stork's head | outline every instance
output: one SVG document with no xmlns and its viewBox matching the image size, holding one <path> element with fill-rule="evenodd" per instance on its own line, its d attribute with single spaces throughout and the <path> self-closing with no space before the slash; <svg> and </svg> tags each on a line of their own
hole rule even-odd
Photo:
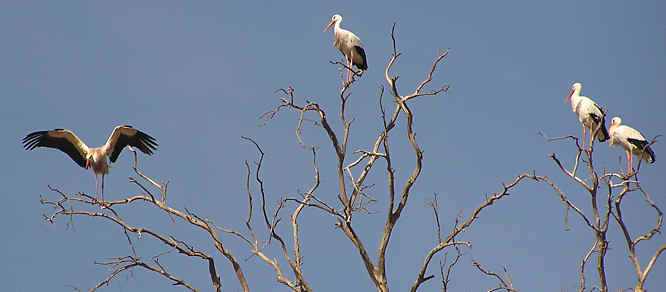
<svg viewBox="0 0 666 292">
<path fill-rule="evenodd" d="M 331 20 L 324 30 L 325 33 L 331 26 L 337 22 L 341 22 L 342 20 L 342 19 L 341 15 L 337 14 L 336 14 L 332 16 Z"/>
<path fill-rule="evenodd" d="M 611 121 L 611 126 L 609 127 L 615 127 L 620 125 L 622 121 L 620 117 L 614 117 Z"/>
<path fill-rule="evenodd" d="M 578 82 L 577 82 L 573 84 L 570 92 L 565 100 L 565 102 L 568 102 L 573 94 L 577 91 L 579 92 L 582 86 L 582 84 Z"/>
</svg>

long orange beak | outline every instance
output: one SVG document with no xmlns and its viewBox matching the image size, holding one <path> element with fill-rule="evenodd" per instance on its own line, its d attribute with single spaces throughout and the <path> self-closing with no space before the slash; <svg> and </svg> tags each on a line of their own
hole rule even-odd
<svg viewBox="0 0 666 292">
<path fill-rule="evenodd" d="M 325 32 L 336 22 L 334 21 L 336 20 L 332 19 L 323 31 L 324 32 Z"/>
<path fill-rule="evenodd" d="M 572 89 L 565 100 L 565 102 L 568 102 L 575 91 L 575 89 Z"/>
<path fill-rule="evenodd" d="M 90 164 L 90 159 L 88 159 L 87 158 L 86 163 L 85 169 L 88 169 Z"/>
</svg>

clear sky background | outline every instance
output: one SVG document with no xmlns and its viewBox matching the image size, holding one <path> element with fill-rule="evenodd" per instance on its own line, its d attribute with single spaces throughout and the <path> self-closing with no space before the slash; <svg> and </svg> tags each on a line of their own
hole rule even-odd
<svg viewBox="0 0 666 292">
<path fill-rule="evenodd" d="M 64 154 L 48 148 L 25 152 L 19 140 L 29 132 L 56 128 L 70 128 L 90 146 L 103 145 L 114 126 L 128 123 L 154 136 L 161 145 L 154 156 L 140 156 L 143 172 L 160 181 L 169 180 L 169 203 L 177 209 L 189 209 L 224 226 L 242 230 L 247 210 L 243 160 L 256 161 L 256 149 L 240 139 L 241 135 L 253 137 L 266 151 L 263 171 L 270 206 L 312 184 L 311 154 L 298 146 L 294 133 L 298 115 L 286 111 L 265 125 L 258 117 L 279 103 L 275 88 L 294 86 L 299 103 L 306 98 L 319 102 L 334 118 L 338 109 L 339 72 L 328 60 L 340 60 L 340 54 L 332 45 L 332 32 L 321 32 L 334 12 L 343 15 L 342 26 L 355 32 L 364 42 L 370 68 L 353 87 L 348 116 L 354 119 L 349 150 L 370 148 L 381 128 L 377 104 L 378 86 L 384 84 L 383 72 L 391 53 L 390 25 L 397 20 L 398 49 L 403 55 L 395 66 L 401 93 L 408 93 L 424 78 L 438 49 L 453 48 L 436 72 L 433 86 L 451 84 L 450 94 L 414 100 L 415 131 L 425 157 L 423 170 L 389 246 L 388 274 L 391 290 L 404 291 L 413 283 L 425 255 L 436 243 L 432 214 L 426 204 L 435 192 L 440 194 L 440 213 L 445 230 L 449 230 L 458 211 L 468 215 L 485 197 L 527 170 L 550 177 L 582 208 L 589 212 L 587 195 L 561 173 L 547 155 L 554 152 L 570 167 L 576 150 L 566 142 L 546 142 L 537 131 L 553 136 L 582 134 L 579 123 L 564 100 L 573 82 L 583 82 L 582 92 L 650 138 L 666 132 L 666 2 L 662 1 L 383 1 L 379 4 L 360 1 L 259 1 L 254 3 L 227 1 L 125 1 L 104 2 L 8 1 L 0 11 L 0 82 L 3 93 L 0 125 L 4 138 L 0 146 L 4 167 L 0 168 L 5 202 L 1 205 L 0 278 L 5 291 L 71 291 L 70 285 L 87 291 L 111 271 L 92 262 L 131 254 L 120 227 L 98 219 L 74 218 L 75 230 L 66 230 L 64 217 L 51 226 L 40 217 L 51 210 L 40 205 L 40 195 L 56 200 L 46 185 L 53 185 L 68 193 L 94 191 L 93 174 L 78 167 Z M 547 185 L 528 182 L 491 208 L 459 239 L 472 241 L 450 284 L 453 291 L 485 291 L 497 284 L 473 269 L 470 262 L 476 259 L 495 272 L 507 265 L 518 291 L 575 291 L 579 261 L 593 243 L 593 234 L 570 212 L 571 231 L 565 231 L 563 205 Z M 334 225 L 335 219 L 308 208 L 301 216 L 305 275 L 317 291 L 375 290 L 353 246 Z M 225 291 L 241 290 L 228 262 L 216 252 L 205 234 L 140 204 L 120 211 L 133 224 L 157 229 L 215 254 Z M 371 193 L 379 200 L 373 207 L 375 214 L 355 216 L 355 226 L 374 259 L 387 199 L 383 163 L 367 181 L 379 184 Z M 274 272 L 235 238 L 226 235 L 221 238 L 240 261 L 254 291 L 287 290 L 275 282 Z M 612 291 L 633 287 L 636 278 L 616 223 L 611 222 L 607 273 Z M 335 204 L 336 186 L 334 153 L 322 130 L 308 125 L 303 134 L 307 142 L 318 146 L 322 183 L 318 195 Z M 641 169 L 642 184 L 662 210 L 666 208 L 666 149 L 661 141 L 653 146 L 658 161 Z M 101 291 L 182 291 L 160 277 L 137 269 L 133 274 L 123 274 Z M 205 291 L 212 289 L 205 262 L 176 255 L 161 260 L 169 271 Z M 131 156 L 124 152 L 106 177 L 106 199 L 115 199 L 139 193 L 127 180 L 131 173 Z M 653 228 L 656 216 L 635 193 L 625 201 L 625 213 L 635 235 Z M 400 126 L 391 137 L 398 178 L 402 186 L 413 167 L 413 155 Z M 617 170 L 624 152 L 599 143 L 594 154 L 599 169 Z M 649 276 L 647 290 L 656 292 L 666 286 L 666 258 L 662 257 Z M 139 254 L 146 259 L 167 249 L 147 237 L 136 241 Z M 657 246 L 666 243 L 665 235 L 660 234 L 638 248 L 643 266 Z M 440 282 L 433 280 L 423 285 L 422 291 L 438 291 Z M 428 273 L 438 273 L 438 259 L 434 260 Z M 591 263 L 587 282 L 597 279 Z M 271 257 L 282 256 L 274 249 L 266 250 Z M 341 132 L 340 122 L 333 118 L 335 130 Z"/>
</svg>

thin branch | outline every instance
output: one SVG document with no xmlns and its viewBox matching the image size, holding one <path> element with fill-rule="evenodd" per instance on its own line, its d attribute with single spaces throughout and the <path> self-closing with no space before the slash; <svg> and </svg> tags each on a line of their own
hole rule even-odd
<svg viewBox="0 0 666 292">
<path fill-rule="evenodd" d="M 489 271 L 483 268 L 479 262 L 475 261 L 474 260 L 473 265 L 481 272 L 489 276 L 496 278 L 500 283 L 498 287 L 488 290 L 489 292 L 491 291 L 495 291 L 504 290 L 510 292 L 517 292 L 517 290 L 513 289 L 513 288 L 510 281 L 510 276 L 508 279 L 509 284 L 507 284 L 503 278 L 498 274 L 494 272 Z M 504 269 L 506 273 L 506 266 Z"/>
<path fill-rule="evenodd" d="M 580 281 L 579 292 L 584 292 L 585 288 L 585 278 L 584 273 L 585 265 L 594 251 L 595 251 L 597 246 L 597 242 L 596 240 L 591 248 L 590 248 L 581 261 L 579 272 Z"/>
<path fill-rule="evenodd" d="M 100 264 L 104 264 L 123 265 L 113 271 L 106 279 L 99 283 L 89 291 L 93 292 L 104 285 L 108 285 L 111 279 L 120 273 L 135 267 L 141 267 L 154 272 L 161 275 L 170 280 L 174 282 L 173 285 L 177 285 L 182 286 L 194 292 L 198 292 L 199 290 L 195 288 L 189 283 L 178 278 L 172 275 L 162 268 L 161 266 L 159 267 L 152 266 L 141 261 L 140 259 L 132 257 L 127 257 L 119 259 L 117 262 L 111 263 L 98 263 Z"/>
<path fill-rule="evenodd" d="M 524 179 L 531 179 L 537 181 L 541 181 L 545 177 L 533 175 L 528 173 L 525 173 L 518 176 L 514 181 L 507 185 L 503 185 L 502 191 L 493 195 L 485 200 L 485 201 L 475 208 L 471 215 L 461 224 L 455 227 L 453 231 L 442 240 L 442 242 L 432 249 L 428 254 L 422 265 L 416 280 L 411 288 L 410 292 L 416 292 L 421 284 L 425 281 L 424 275 L 432 256 L 438 252 L 448 244 L 451 244 L 457 235 L 465 230 L 477 219 L 479 214 L 486 208 L 490 206 L 500 199 L 510 194 L 509 191 Z"/>
<path fill-rule="evenodd" d="M 459 241 L 457 242 L 441 242 L 428 253 L 425 258 L 417 277 L 417 279 L 412 286 L 410 291 L 413 292 L 417 291 L 418 287 L 423 283 L 428 280 L 432 278 L 432 276 L 425 277 L 425 274 L 428 266 L 433 256 L 437 254 L 440 251 L 447 247 L 452 246 L 462 245 L 466 246 L 470 249 L 472 247 L 471 243 L 466 241 Z"/>
</svg>

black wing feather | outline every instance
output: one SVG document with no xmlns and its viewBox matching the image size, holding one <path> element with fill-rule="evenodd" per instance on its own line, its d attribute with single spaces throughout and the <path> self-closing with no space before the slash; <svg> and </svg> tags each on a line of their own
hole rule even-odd
<svg viewBox="0 0 666 292">
<path fill-rule="evenodd" d="M 354 63 L 352 64 L 358 66 L 356 67 L 362 70 L 366 70 L 368 69 L 366 55 L 363 48 L 359 46 L 354 46 L 354 48 L 357 54 L 361 57 L 362 61 L 362 63 Z"/>
<path fill-rule="evenodd" d="M 601 123 L 601 129 L 600 127 L 599 132 L 597 135 L 598 141 L 603 142 L 609 139 L 610 137 L 605 125 L 605 116 L 602 115 L 600 118 L 596 113 L 591 113 L 589 114 L 593 121 L 597 124 Z M 596 104 L 594 105 L 598 108 L 599 108 Z"/>
<path fill-rule="evenodd" d="M 655 155 L 651 148 L 650 149 L 649 144 L 648 142 L 644 140 L 640 140 L 631 138 L 627 138 L 627 141 L 641 150 L 648 154 L 649 158 L 647 161 L 649 163 L 654 163 L 655 159 Z"/>
<path fill-rule="evenodd" d="M 610 137 L 610 136 L 607 129 L 605 125 L 605 116 L 603 116 L 601 120 L 600 136 L 599 134 L 598 137 L 597 137 L 600 142 L 603 142 L 611 138 Z"/>
<path fill-rule="evenodd" d="M 59 138 L 53 137 L 48 135 L 49 131 L 36 131 L 25 136 L 22 140 L 25 150 L 32 150 L 38 147 L 45 147 L 58 149 L 62 151 L 67 154 L 70 158 L 80 166 L 85 168 L 86 164 L 86 159 L 77 149 L 70 141 L 64 138 Z"/>
<path fill-rule="evenodd" d="M 602 125 L 600 129 L 600 131 L 597 137 L 600 142 L 603 142 L 609 139 L 610 137 L 605 125 L 605 117 L 603 108 L 601 108 L 598 104 L 594 103 L 592 104 L 602 113 L 601 117 L 593 113 L 590 114 L 591 118 L 598 124 L 598 123 L 602 123 Z"/>
<path fill-rule="evenodd" d="M 155 139 L 151 136 L 143 132 L 137 130 L 136 134 L 131 136 L 120 134 L 113 150 L 109 158 L 111 162 L 115 162 L 123 149 L 128 145 L 136 147 L 144 153 L 152 156 L 154 150 L 156 149 L 158 145 Z"/>
</svg>

